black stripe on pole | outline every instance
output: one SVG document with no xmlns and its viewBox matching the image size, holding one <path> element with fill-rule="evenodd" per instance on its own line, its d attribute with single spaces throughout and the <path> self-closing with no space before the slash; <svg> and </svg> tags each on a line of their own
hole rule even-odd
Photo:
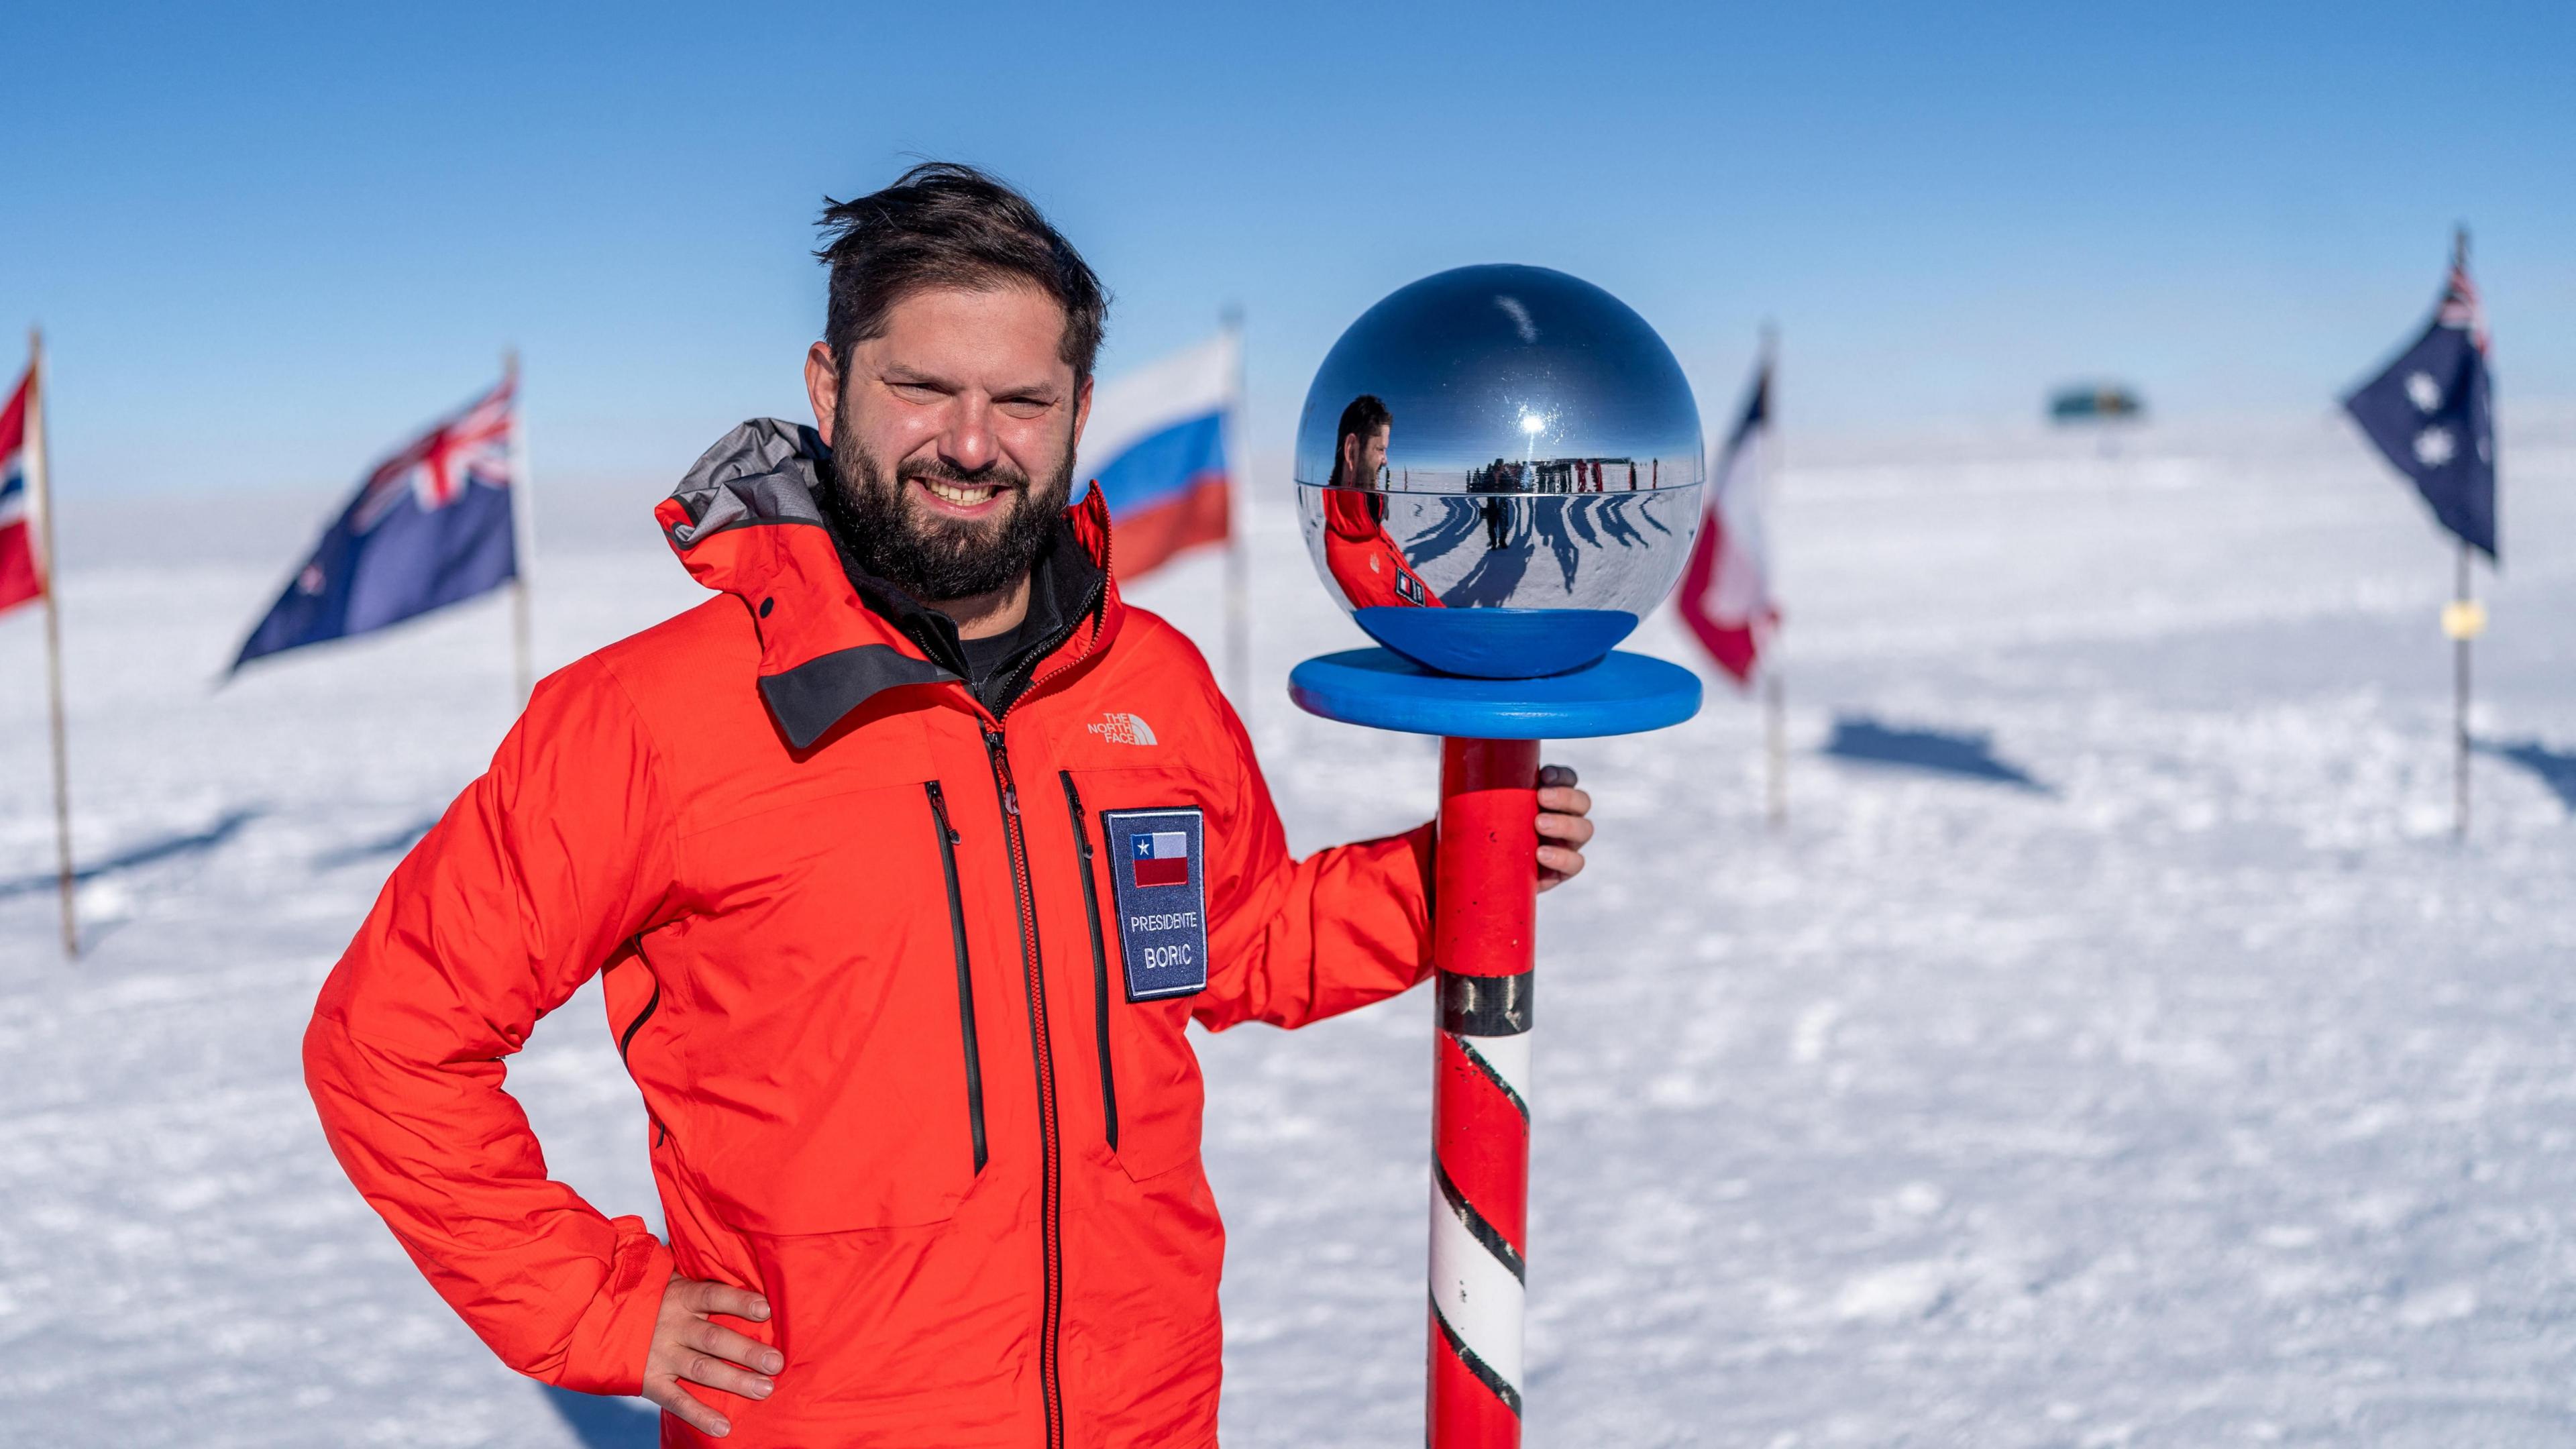
<svg viewBox="0 0 2576 1449">
<path fill-rule="evenodd" d="M 1532 1028 L 1534 971 L 1508 976 L 1476 976 L 1442 972 L 1439 978 L 1441 1029 L 1458 1035 L 1492 1037 L 1524 1034 Z"/>
<path fill-rule="evenodd" d="M 1499 1399 L 1518 1418 L 1524 1413 L 1521 1393 L 1505 1380 L 1468 1347 L 1442 1314 L 1436 1299 L 1432 1303 L 1432 1317 L 1439 1329 L 1445 1344 L 1468 1372 Z"/>
<path fill-rule="evenodd" d="M 1526 1269 L 1522 1254 L 1468 1200 L 1447 1173 L 1444 1166 L 1435 1160 L 1434 1169 L 1436 1182 L 1445 1200 L 1475 1240 L 1508 1269 L 1517 1281 L 1526 1282 Z"/>
<path fill-rule="evenodd" d="M 1530 1107 L 1518 1091 L 1506 1080 L 1486 1057 L 1477 1050 L 1468 1038 L 1453 1035 L 1452 1039 L 1462 1054 L 1475 1066 L 1488 1082 L 1514 1106 L 1525 1123 L 1531 1118 Z"/>
</svg>

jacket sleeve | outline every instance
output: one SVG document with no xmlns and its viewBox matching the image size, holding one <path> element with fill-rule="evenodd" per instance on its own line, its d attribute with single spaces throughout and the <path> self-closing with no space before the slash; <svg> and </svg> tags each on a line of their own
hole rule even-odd
<svg viewBox="0 0 2576 1449">
<path fill-rule="evenodd" d="M 1217 703 L 1237 760 L 1231 819 L 1209 829 L 1211 942 L 1209 988 L 1194 999 L 1194 1018 L 1216 1031 L 1251 1019 L 1294 1028 L 1407 990 L 1430 973 L 1434 826 L 1428 823 L 1403 834 L 1323 849 L 1299 861 L 1290 858 L 1277 811 L 1241 723 L 1222 699 Z"/>
<path fill-rule="evenodd" d="M 621 685 L 603 665 L 586 660 L 544 682 L 490 765 L 398 867 L 322 990 L 302 1048 L 307 1083 L 337 1160 L 435 1288 L 510 1367 L 566 1389 L 636 1394 L 672 1258 L 637 1217 L 607 1218 L 547 1172 L 536 1137 L 504 1085 L 504 1058 L 520 1049 L 537 1019 L 562 1003 L 627 939 L 654 921 L 672 881 L 671 806 L 658 757 Z"/>
</svg>

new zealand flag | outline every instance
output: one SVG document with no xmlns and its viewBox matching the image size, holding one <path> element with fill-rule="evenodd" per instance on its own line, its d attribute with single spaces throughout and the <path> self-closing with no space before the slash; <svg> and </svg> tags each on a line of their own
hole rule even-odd
<svg viewBox="0 0 2576 1449">
<path fill-rule="evenodd" d="M 376 468 L 245 643 L 232 669 L 267 654 L 371 631 L 493 590 L 517 576 L 510 445 L 514 423 L 514 375 L 480 400 L 440 423 Z"/>
<path fill-rule="evenodd" d="M 2464 247 L 2453 263 L 2443 297 L 2427 330 L 2381 374 L 2348 394 L 2343 404 L 2390 462 L 2413 481 L 2442 527 L 2495 560 L 2497 556 L 2495 449 L 2485 326 L 2477 294 L 2467 274 Z"/>
</svg>

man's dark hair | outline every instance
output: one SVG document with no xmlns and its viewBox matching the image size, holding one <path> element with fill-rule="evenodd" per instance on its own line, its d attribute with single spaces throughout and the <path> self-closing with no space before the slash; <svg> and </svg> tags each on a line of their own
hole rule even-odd
<svg viewBox="0 0 2576 1449">
<path fill-rule="evenodd" d="M 1014 284 L 1031 285 L 1059 303 L 1066 316 L 1059 354 L 1080 379 L 1090 376 L 1100 346 L 1109 298 L 1094 272 L 1026 197 L 972 166 L 931 161 L 915 166 L 881 191 L 842 202 L 827 200 L 818 225 L 824 240 L 815 255 L 831 269 L 825 343 L 844 372 L 856 343 L 883 334 L 889 310 L 907 295 L 926 287 L 981 289 Z"/>
<path fill-rule="evenodd" d="M 1375 395 L 1361 394 L 1353 399 L 1342 412 L 1335 436 L 1333 469 L 1327 486 L 1340 486 L 1357 482 L 1343 477 L 1342 441 L 1355 435 L 1365 440 L 1380 429 L 1391 426 L 1391 414 L 1385 403 Z"/>
</svg>

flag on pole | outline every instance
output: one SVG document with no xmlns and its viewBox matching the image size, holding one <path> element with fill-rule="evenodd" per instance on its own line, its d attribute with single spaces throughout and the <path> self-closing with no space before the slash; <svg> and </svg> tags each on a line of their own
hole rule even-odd
<svg viewBox="0 0 2576 1449">
<path fill-rule="evenodd" d="M 270 653 L 369 632 L 487 592 L 515 578 L 518 570 L 511 487 L 515 376 L 506 376 L 492 392 L 442 422 L 377 466 L 242 647 L 232 669 Z"/>
<path fill-rule="evenodd" d="M 2379 375 L 2355 388 L 2343 401 L 2347 410 L 2386 458 L 2412 481 L 2441 525 L 2464 544 L 2497 558 L 2495 447 L 2485 322 L 2477 293 L 2467 273 L 2464 237 L 2457 247 L 2441 300 L 2423 333 Z"/>
<path fill-rule="evenodd" d="M 1781 617 L 1772 593 L 1763 517 L 1766 456 L 1770 449 L 1772 364 L 1766 348 L 1738 419 L 1714 464 L 1702 524 L 1676 597 L 1681 617 L 1721 669 L 1740 684 L 1748 684 Z"/>
<path fill-rule="evenodd" d="M 1122 581 L 1138 577 L 1190 547 L 1226 540 L 1230 530 L 1228 418 L 1234 407 L 1239 349 L 1238 334 L 1229 329 L 1206 341 L 1096 387 L 1075 476 L 1099 482 L 1115 528 L 1113 565 Z"/>
<path fill-rule="evenodd" d="M 32 366 L 0 412 L 0 612 L 45 595 L 44 567 L 37 546 L 27 465 L 29 424 L 35 409 L 36 372 Z"/>
</svg>

